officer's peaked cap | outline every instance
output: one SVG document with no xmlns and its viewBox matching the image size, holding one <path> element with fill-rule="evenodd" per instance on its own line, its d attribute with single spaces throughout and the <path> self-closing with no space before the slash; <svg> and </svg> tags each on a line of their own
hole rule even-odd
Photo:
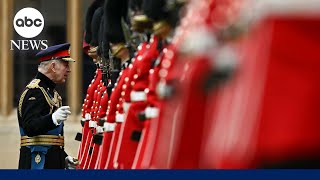
<svg viewBox="0 0 320 180">
<path fill-rule="evenodd" d="M 61 44 L 48 47 L 46 50 L 43 50 L 36 54 L 36 56 L 39 60 L 41 62 L 51 60 L 58 59 L 66 61 L 70 61 L 75 62 L 75 60 L 71 58 L 70 57 L 70 43 L 63 43 L 65 44 Z"/>
</svg>

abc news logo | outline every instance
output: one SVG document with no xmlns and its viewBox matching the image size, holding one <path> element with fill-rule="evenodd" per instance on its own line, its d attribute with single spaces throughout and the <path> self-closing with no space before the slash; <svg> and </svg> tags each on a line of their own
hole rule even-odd
<svg viewBox="0 0 320 180">
<path fill-rule="evenodd" d="M 37 9 L 31 8 L 27 7 L 29 8 L 24 8 L 17 12 L 14 18 L 13 23 L 15 31 L 21 36 L 25 38 L 33 38 L 39 35 L 42 31 L 44 27 L 44 19 L 42 15 Z M 10 40 L 11 43 L 10 50 L 14 50 L 14 47 L 19 50 L 28 50 L 32 49 L 35 50 L 39 50 L 39 49 L 43 50 L 48 48 L 47 41 L 48 40 L 21 40 L 13 41 L 15 40 Z"/>
</svg>

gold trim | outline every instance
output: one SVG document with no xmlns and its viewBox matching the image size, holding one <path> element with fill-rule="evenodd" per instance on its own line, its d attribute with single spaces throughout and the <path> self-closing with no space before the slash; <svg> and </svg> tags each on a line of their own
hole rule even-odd
<svg viewBox="0 0 320 180">
<path fill-rule="evenodd" d="M 120 44 L 116 44 L 112 45 L 115 47 L 115 50 L 112 50 L 112 54 L 113 56 L 117 56 L 120 52 L 122 49 L 126 48 L 124 43 L 118 43 Z"/>
<path fill-rule="evenodd" d="M 39 79 L 33 79 L 26 87 L 30 89 L 39 88 L 39 84 L 41 80 Z"/>
<path fill-rule="evenodd" d="M 22 94 L 19 100 L 18 110 L 19 114 L 19 115 L 22 119 L 22 107 L 23 101 L 25 97 L 27 92 L 29 89 L 33 89 L 37 88 L 40 89 L 44 96 L 47 102 L 50 107 L 50 111 L 49 114 L 53 114 L 52 113 L 54 106 L 58 108 L 62 106 L 62 99 L 58 92 L 55 90 L 53 90 L 54 94 L 53 100 L 44 88 L 39 86 L 40 79 L 34 79 L 26 86 L 27 88 Z"/>
<path fill-rule="evenodd" d="M 133 21 L 135 22 L 139 22 L 144 23 L 152 21 L 145 15 L 137 15 L 133 17 Z"/>
<path fill-rule="evenodd" d="M 19 100 L 18 110 L 19 114 L 19 115 L 22 119 L 22 105 L 24 98 L 26 94 L 29 89 L 26 89 L 22 94 Z"/>
<path fill-rule="evenodd" d="M 160 22 L 155 22 L 153 26 L 153 32 L 155 33 L 164 27 L 169 26 L 169 24 L 165 21 L 158 21 Z"/>
<path fill-rule="evenodd" d="M 60 143 L 50 142 L 31 142 L 27 143 L 21 143 L 20 146 L 22 147 L 23 146 L 38 145 L 49 145 L 60 146 L 64 146 L 64 143 Z"/>
<path fill-rule="evenodd" d="M 146 30 L 152 30 L 153 23 L 154 22 L 145 15 L 137 15 L 132 18 L 131 27 L 131 29 L 134 31 L 140 32 L 144 32 Z"/>
<path fill-rule="evenodd" d="M 22 135 L 21 140 L 27 139 L 40 138 L 45 138 L 60 139 L 64 139 L 64 136 L 50 135 L 39 135 L 37 136 L 30 137 L 28 136 L 23 136 Z"/>
<path fill-rule="evenodd" d="M 21 142 L 21 144 L 26 143 L 33 143 L 40 142 L 38 143 L 43 142 L 47 142 L 60 143 L 64 143 L 64 139 L 53 139 L 43 138 L 39 138 L 37 139 L 29 139 L 21 140 L 20 144 Z"/>
<path fill-rule="evenodd" d="M 52 100 L 51 98 L 48 93 L 47 93 L 43 87 L 39 87 L 39 88 L 42 92 L 44 96 L 50 107 L 50 111 L 49 114 L 51 114 L 53 110 L 54 106 L 58 108 L 61 107 L 62 103 L 62 99 L 61 97 L 55 89 L 54 92 L 54 97 Z"/>
<path fill-rule="evenodd" d="M 37 154 L 35 157 L 35 161 L 38 165 L 41 161 L 41 158 L 40 154 Z"/>
<path fill-rule="evenodd" d="M 37 136 L 31 137 L 26 136 L 22 136 L 21 139 L 20 146 L 38 145 L 49 145 L 64 146 L 64 138 L 63 136 L 49 135 L 41 135 Z"/>
</svg>

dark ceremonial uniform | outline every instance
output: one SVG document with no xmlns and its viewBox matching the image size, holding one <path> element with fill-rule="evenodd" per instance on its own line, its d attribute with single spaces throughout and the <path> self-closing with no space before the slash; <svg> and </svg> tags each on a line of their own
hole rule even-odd
<svg viewBox="0 0 320 180">
<path fill-rule="evenodd" d="M 18 117 L 21 139 L 21 144 L 19 163 L 19 169 L 65 169 L 65 159 L 67 155 L 64 150 L 63 123 L 57 125 L 53 124 L 52 115 L 58 108 L 62 106 L 62 99 L 55 89 L 56 84 L 42 73 L 38 72 L 36 76 L 26 87 L 22 94 L 21 94 L 18 106 Z M 40 62 L 56 59 L 67 61 L 75 61 L 70 58 L 69 43 L 52 46 L 40 52 L 36 55 L 39 59 Z"/>
<path fill-rule="evenodd" d="M 63 124 L 56 126 L 52 120 L 52 114 L 56 109 L 62 105 L 62 100 L 61 98 L 55 89 L 56 84 L 40 72 L 39 71 L 36 76 L 27 86 L 20 98 L 18 109 L 18 117 L 20 130 L 22 137 L 19 164 L 19 169 L 41 168 L 41 166 L 46 169 L 61 169 L 65 168 L 65 158 L 67 155 L 64 150 L 63 145 Z M 39 141 L 32 137 L 46 134 L 61 135 L 59 136 L 53 136 L 43 137 L 44 140 L 48 141 L 48 145 L 41 146 L 40 144 L 36 145 Z M 29 139 L 25 136 L 31 137 Z"/>
</svg>

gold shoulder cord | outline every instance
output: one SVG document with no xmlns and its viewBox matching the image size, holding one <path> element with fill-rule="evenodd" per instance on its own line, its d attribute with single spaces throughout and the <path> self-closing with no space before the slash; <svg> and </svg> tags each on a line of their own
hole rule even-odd
<svg viewBox="0 0 320 180">
<path fill-rule="evenodd" d="M 58 108 L 62 106 L 62 98 L 56 90 L 54 88 L 54 101 L 55 101 Z"/>
<path fill-rule="evenodd" d="M 22 94 L 19 100 L 19 102 L 18 109 L 19 115 L 22 119 L 22 104 L 25 96 L 29 89 L 26 89 Z"/>
<path fill-rule="evenodd" d="M 39 84 L 41 80 L 39 79 L 33 79 L 26 87 L 26 88 L 22 94 L 19 100 L 18 110 L 20 118 L 21 116 L 22 118 L 22 105 L 24 98 L 26 95 L 26 94 L 30 88 L 31 89 L 38 88 L 39 86 Z"/>
<path fill-rule="evenodd" d="M 58 94 L 56 90 L 54 90 L 54 97 L 52 100 L 49 95 L 45 90 L 43 87 L 39 87 L 43 94 L 50 107 L 50 114 L 52 113 L 54 106 L 58 108 L 61 107 L 62 102 L 61 99 L 60 95 Z"/>
</svg>

